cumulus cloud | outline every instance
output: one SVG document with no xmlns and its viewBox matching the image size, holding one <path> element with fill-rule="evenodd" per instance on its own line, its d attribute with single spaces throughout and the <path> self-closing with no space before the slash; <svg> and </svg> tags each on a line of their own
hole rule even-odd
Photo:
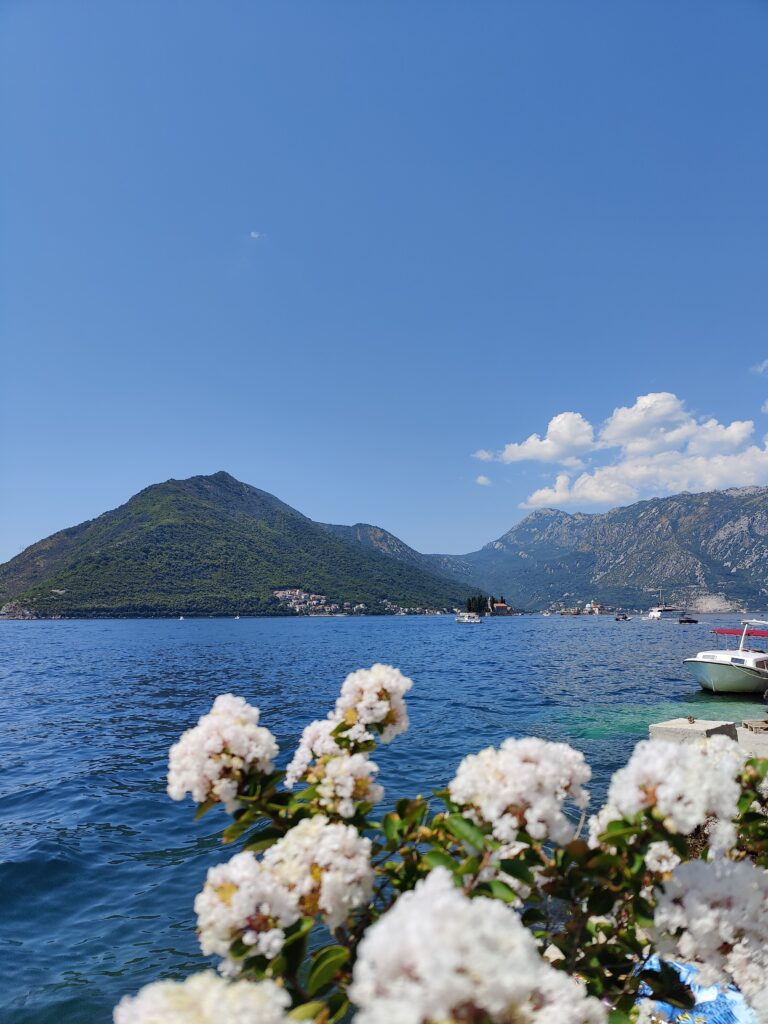
<svg viewBox="0 0 768 1024">
<path fill-rule="evenodd" d="M 493 453 L 491 451 L 484 449 L 479 449 L 473 453 L 473 457 L 481 461 L 493 461 L 494 457 Z"/>
<path fill-rule="evenodd" d="M 594 431 L 592 426 L 580 413 L 564 412 L 553 417 L 549 423 L 544 438 L 535 432 L 521 443 L 507 443 L 497 457 L 501 462 L 508 463 L 531 459 L 544 462 L 551 462 L 575 466 L 582 464 L 578 457 L 594 447 Z"/>
<path fill-rule="evenodd" d="M 736 486 L 768 484 L 768 447 L 751 446 L 738 453 L 693 456 L 682 452 L 663 452 L 648 456 L 624 458 L 613 464 L 582 473 L 574 478 L 565 473 L 558 474 L 554 485 L 535 490 L 522 505 L 528 509 L 551 505 L 629 504 L 645 496 L 671 494 L 683 491 L 704 491 Z"/>
<path fill-rule="evenodd" d="M 764 374 L 768 368 L 768 359 L 766 359 L 751 367 L 751 372 L 755 374 L 760 375 Z"/>
<path fill-rule="evenodd" d="M 492 482 L 490 478 L 483 474 L 479 474 L 475 479 L 475 483 L 481 486 L 491 486 Z"/>
<path fill-rule="evenodd" d="M 603 505 L 628 503 L 650 495 L 768 483 L 768 437 L 763 448 L 753 442 L 754 426 L 753 420 L 735 420 L 727 425 L 712 417 L 698 417 L 672 392 L 655 392 L 637 397 L 632 405 L 617 407 L 598 429 L 577 412 L 564 412 L 552 418 L 543 437 L 534 433 L 522 442 L 511 442 L 496 454 L 484 449 L 474 455 L 479 458 L 510 463 L 528 459 L 563 466 L 553 482 L 532 492 L 522 507 Z M 762 410 L 768 412 L 767 401 Z"/>
</svg>

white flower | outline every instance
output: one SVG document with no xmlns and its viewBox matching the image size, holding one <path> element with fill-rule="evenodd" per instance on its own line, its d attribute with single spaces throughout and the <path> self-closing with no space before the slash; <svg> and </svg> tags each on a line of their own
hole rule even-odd
<svg viewBox="0 0 768 1024">
<path fill-rule="evenodd" d="M 286 1011 L 290 1005 L 290 998 L 284 990 L 270 980 L 254 983 L 246 981 L 228 982 L 212 972 L 203 972 L 189 977 L 182 982 L 163 980 L 146 986 L 135 996 L 124 996 L 113 1012 L 113 1024 L 287 1024 Z"/>
<path fill-rule="evenodd" d="M 706 985 L 720 981 L 734 981 L 756 1012 L 759 1020 L 768 1020 L 768 873 L 749 862 L 719 859 L 712 862 L 695 860 L 679 865 L 656 893 L 657 905 L 654 917 L 654 940 L 660 954 L 701 964 L 701 982 Z"/>
<path fill-rule="evenodd" d="M 631 817 L 644 809 L 656 807 L 665 819 L 665 825 L 670 831 L 689 834 L 713 816 L 727 823 L 736 817 L 740 792 L 738 777 L 746 757 L 736 743 L 725 736 L 715 736 L 702 745 L 651 740 L 638 743 L 628 764 L 613 775 L 606 804 L 589 824 L 592 844 L 597 845 L 597 838 L 609 822 Z M 729 840 L 727 829 L 715 832 L 715 845 L 722 849 L 722 843 Z"/>
<path fill-rule="evenodd" d="M 645 863 L 647 868 L 653 872 L 665 874 L 671 872 L 677 865 L 681 863 L 681 859 L 674 851 L 668 843 L 664 841 L 658 841 L 650 844 L 645 856 Z"/>
<path fill-rule="evenodd" d="M 269 730 L 258 725 L 259 709 L 251 706 L 241 697 L 225 694 L 217 697 L 210 712 L 200 718 L 197 726 L 185 732 L 170 749 L 167 791 L 173 800 L 182 800 L 188 791 L 197 803 L 213 800 L 222 802 L 230 813 L 238 807 L 237 795 L 240 782 L 250 772 L 271 772 L 278 748 L 275 738 Z"/>
<path fill-rule="evenodd" d="M 313 760 L 335 756 L 341 753 L 341 749 L 331 734 L 340 722 L 330 718 L 323 720 L 317 720 L 312 722 L 304 728 L 299 745 L 286 771 L 285 786 L 291 790 L 305 775 Z"/>
<path fill-rule="evenodd" d="M 549 742 L 534 738 L 506 739 L 499 750 L 489 747 L 477 754 L 465 757 L 449 787 L 451 800 L 460 805 L 465 813 L 478 824 L 491 824 L 494 836 L 502 842 L 513 842 L 521 828 L 537 839 L 551 839 L 559 843 L 568 842 L 573 836 L 573 826 L 563 812 L 564 801 L 570 797 L 578 807 L 585 807 L 589 798 L 582 786 L 591 778 L 591 771 L 582 754 L 566 744 Z"/>
<path fill-rule="evenodd" d="M 354 741 L 364 741 L 373 738 L 367 727 L 374 726 L 381 730 L 382 743 L 388 743 L 401 733 L 407 730 L 409 723 L 403 694 L 412 688 L 413 682 L 394 667 L 375 663 L 370 669 L 362 669 L 348 675 L 343 683 L 333 716 L 336 722 L 344 721 L 352 726 L 346 735 Z"/>
<path fill-rule="evenodd" d="M 551 967 L 540 957 L 535 942 L 512 909 L 498 901 L 480 897 L 470 900 L 454 886 L 450 873 L 438 867 L 412 891 L 402 894 L 393 907 L 366 932 L 358 951 L 349 998 L 360 1008 L 355 1024 L 425 1024 L 436 1021 L 481 1020 L 501 1024 L 541 1020 L 561 1024 L 603 1024 L 607 1013 L 597 1000 L 587 997 L 582 984 Z"/>
<path fill-rule="evenodd" d="M 194 907 L 198 917 L 198 934 L 203 953 L 217 955 L 225 959 L 221 968 L 224 973 L 233 975 L 239 972 L 238 962 L 229 959 L 230 944 L 239 938 L 255 952 L 271 959 L 279 954 L 285 938 L 285 930 L 301 916 L 296 895 L 280 883 L 252 852 L 245 851 L 234 856 L 226 863 L 209 869 L 203 890 L 196 897 Z"/>
<path fill-rule="evenodd" d="M 340 756 L 320 761 L 310 775 L 309 782 L 316 782 L 319 805 L 330 813 L 334 813 L 346 818 L 353 817 L 357 801 L 376 803 L 384 797 L 384 789 L 373 781 L 378 773 L 378 766 L 363 754 L 348 754 L 343 751 Z"/>
<path fill-rule="evenodd" d="M 664 1013 L 657 1009 L 657 1002 L 649 999 L 642 999 L 640 1003 L 634 1009 L 632 1018 L 633 1024 L 664 1024 L 670 1020 Z"/>
<path fill-rule="evenodd" d="M 374 877 L 370 862 L 371 842 L 360 835 L 354 827 L 330 822 L 323 814 L 302 820 L 264 854 L 263 864 L 281 887 L 291 893 L 303 914 L 310 916 L 321 913 L 331 931 L 341 925 L 355 908 L 367 902 L 372 894 Z"/>
</svg>

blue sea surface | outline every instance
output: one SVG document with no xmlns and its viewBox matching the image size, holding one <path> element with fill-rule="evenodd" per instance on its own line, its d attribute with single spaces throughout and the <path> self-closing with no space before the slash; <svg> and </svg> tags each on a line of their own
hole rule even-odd
<svg viewBox="0 0 768 1024">
<path fill-rule="evenodd" d="M 307 721 L 326 715 L 347 672 L 380 661 L 396 665 L 416 682 L 408 702 L 413 728 L 376 754 L 388 800 L 447 784 L 463 755 L 511 736 L 534 735 L 568 742 L 584 751 L 593 769 L 593 804 L 599 805 L 612 772 L 626 760 L 635 742 L 647 736 L 648 723 L 682 715 L 732 719 L 762 715 L 761 701 L 706 696 L 683 671 L 682 657 L 711 645 L 710 628 L 735 621 L 721 618 L 685 628 L 674 623 L 534 616 L 487 620 L 480 626 L 457 625 L 450 617 L 0 622 L 0 921 L 0 1022 L 20 1024 L 106 1024 L 117 999 L 162 976 L 182 976 L 207 964 L 197 948 L 192 905 L 208 867 L 232 855 L 216 842 L 226 817 L 218 810 L 195 823 L 192 802 L 174 803 L 164 794 L 168 746 L 224 692 L 240 694 L 262 709 L 262 722 L 277 735 L 284 764 Z"/>
</svg>

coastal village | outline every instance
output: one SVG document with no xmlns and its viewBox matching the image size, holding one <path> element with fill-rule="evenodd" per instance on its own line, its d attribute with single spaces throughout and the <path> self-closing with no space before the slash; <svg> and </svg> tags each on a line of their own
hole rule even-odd
<svg viewBox="0 0 768 1024">
<path fill-rule="evenodd" d="M 458 609 L 442 609 L 420 606 L 401 606 L 385 598 L 375 612 L 366 604 L 347 601 L 337 602 L 330 600 L 326 595 L 309 592 L 300 587 L 285 587 L 272 590 L 272 594 L 284 609 L 298 615 L 321 617 L 363 615 L 382 612 L 391 615 L 442 615 L 457 611 Z"/>
</svg>

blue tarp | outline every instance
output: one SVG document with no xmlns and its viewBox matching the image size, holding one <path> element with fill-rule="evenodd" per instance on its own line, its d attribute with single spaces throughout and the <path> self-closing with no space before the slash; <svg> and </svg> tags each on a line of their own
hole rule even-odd
<svg viewBox="0 0 768 1024">
<path fill-rule="evenodd" d="M 655 1003 L 659 1010 L 677 1024 L 758 1024 L 757 1018 L 737 989 L 732 986 L 725 988 L 718 986 L 704 987 L 695 982 L 699 972 L 697 967 L 691 965 L 667 961 L 668 965 L 675 969 L 683 982 L 690 987 L 696 999 L 696 1006 L 688 1011 L 672 1007 L 663 1002 Z M 647 965 L 650 970 L 658 969 L 658 958 L 653 958 Z M 646 986 L 645 991 L 650 995 L 650 990 Z"/>
</svg>

